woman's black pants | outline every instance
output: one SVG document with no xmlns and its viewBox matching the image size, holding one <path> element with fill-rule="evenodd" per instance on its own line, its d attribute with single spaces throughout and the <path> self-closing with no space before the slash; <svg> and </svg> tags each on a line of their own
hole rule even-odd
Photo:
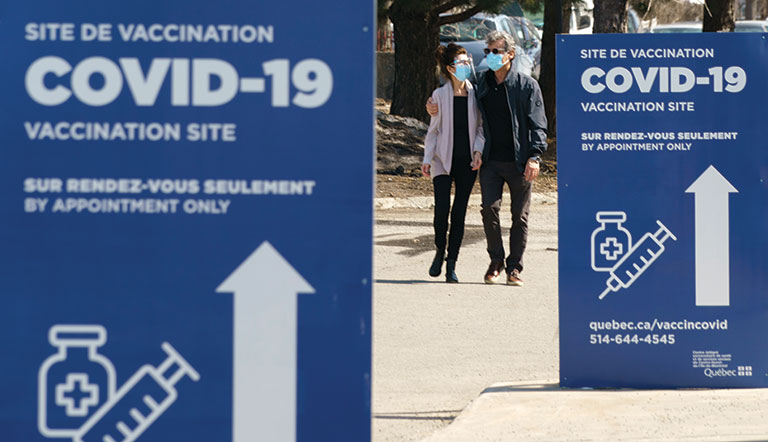
<svg viewBox="0 0 768 442">
<path fill-rule="evenodd" d="M 435 246 L 443 251 L 446 247 L 446 238 L 449 228 L 449 213 L 450 215 L 450 232 L 447 244 L 447 260 L 457 260 L 464 233 L 465 217 L 469 199 L 477 174 L 468 165 L 464 167 L 452 167 L 450 175 L 440 175 L 433 178 L 435 203 L 434 218 Z M 455 183 L 455 194 L 452 209 L 450 200 L 452 183 Z"/>
</svg>

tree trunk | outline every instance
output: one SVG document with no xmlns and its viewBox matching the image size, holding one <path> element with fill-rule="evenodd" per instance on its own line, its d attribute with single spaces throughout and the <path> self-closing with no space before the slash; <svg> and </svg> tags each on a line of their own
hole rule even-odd
<svg viewBox="0 0 768 442">
<path fill-rule="evenodd" d="M 560 8 L 560 0 L 545 0 L 544 15 L 544 25 L 542 42 L 541 63 L 541 69 L 539 79 L 539 84 L 542 92 L 546 115 L 548 122 L 548 134 L 550 138 L 556 137 L 556 127 L 555 62 L 555 51 L 558 8 Z M 570 19 L 570 15 L 561 14 L 563 24 Z"/>
<path fill-rule="evenodd" d="M 747 20 L 753 20 L 754 18 L 755 2 L 754 0 L 745 0 L 745 10 L 744 19 Z"/>
<path fill-rule="evenodd" d="M 438 84 L 436 68 L 437 63 L 435 55 L 439 42 L 439 31 L 437 23 L 438 17 L 427 12 L 420 13 L 412 11 L 405 11 L 395 3 L 390 10 L 390 18 L 394 26 L 395 50 L 395 67 L 393 97 L 390 114 L 416 118 L 423 121 L 428 121 L 429 117 L 425 109 L 425 103 Z"/>
<path fill-rule="evenodd" d="M 594 20 L 593 33 L 627 33 L 627 0 L 600 0 L 594 2 L 594 8 L 593 12 Z"/>
<path fill-rule="evenodd" d="M 561 29 L 561 33 L 566 34 L 570 34 L 570 22 L 572 10 L 572 2 L 566 0 L 562 1 L 561 14 L 562 25 Z M 546 11 L 547 5 L 550 5 L 550 8 L 554 10 L 560 2 L 554 1 L 546 1 L 545 4 L 545 27 L 546 25 L 546 18 L 547 16 Z M 557 19 L 554 15 L 554 11 L 552 11 L 551 21 L 555 24 Z"/>
<path fill-rule="evenodd" d="M 735 24 L 734 20 L 735 10 L 734 0 L 707 0 L 704 9 L 703 32 L 718 32 L 720 31 L 733 32 Z"/>
</svg>

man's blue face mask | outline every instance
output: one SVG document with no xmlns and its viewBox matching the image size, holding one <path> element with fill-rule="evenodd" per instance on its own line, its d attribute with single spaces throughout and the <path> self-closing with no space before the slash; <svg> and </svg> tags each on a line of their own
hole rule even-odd
<svg viewBox="0 0 768 442">
<path fill-rule="evenodd" d="M 486 61 L 488 65 L 491 70 L 496 71 L 500 69 L 504 66 L 503 57 L 502 53 L 495 54 L 497 53 L 491 53 L 486 56 Z"/>
</svg>

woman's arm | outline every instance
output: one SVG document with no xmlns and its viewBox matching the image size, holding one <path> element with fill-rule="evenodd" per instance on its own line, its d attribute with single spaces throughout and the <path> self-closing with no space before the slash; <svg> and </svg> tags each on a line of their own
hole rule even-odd
<svg viewBox="0 0 768 442">
<path fill-rule="evenodd" d="M 440 127 L 440 116 L 438 112 L 436 116 L 431 116 L 428 130 L 425 138 L 424 151 L 424 157 L 422 167 L 422 171 L 425 176 L 430 176 L 430 167 L 434 154 Z M 439 102 L 437 90 L 432 93 L 432 101 L 436 103 Z"/>
</svg>

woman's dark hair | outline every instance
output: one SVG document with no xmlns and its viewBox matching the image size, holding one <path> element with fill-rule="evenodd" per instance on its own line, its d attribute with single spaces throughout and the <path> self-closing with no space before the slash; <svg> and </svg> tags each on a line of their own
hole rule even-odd
<svg viewBox="0 0 768 442">
<path fill-rule="evenodd" d="M 450 78 L 450 74 L 446 68 L 451 65 L 459 54 L 468 54 L 465 48 L 454 43 L 450 43 L 446 46 L 439 46 L 436 52 L 436 57 L 442 74 L 449 78 Z"/>
</svg>

